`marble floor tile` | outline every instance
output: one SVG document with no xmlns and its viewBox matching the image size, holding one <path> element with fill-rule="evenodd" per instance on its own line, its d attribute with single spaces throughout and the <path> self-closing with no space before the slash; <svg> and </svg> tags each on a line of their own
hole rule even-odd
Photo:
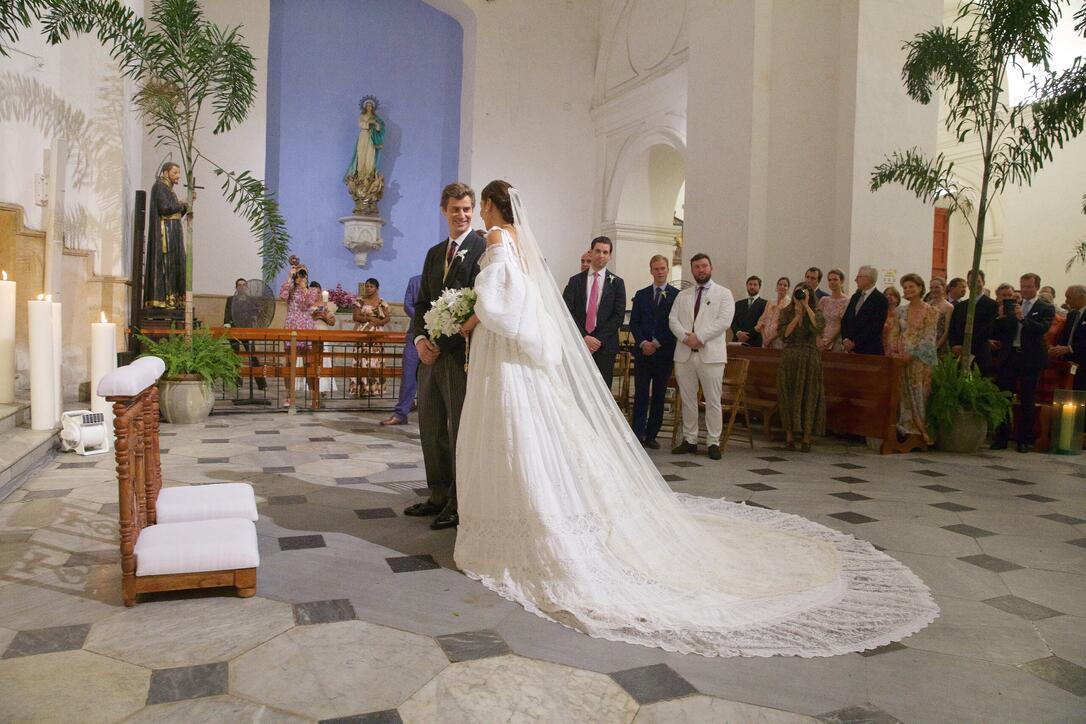
<svg viewBox="0 0 1086 724">
<path fill-rule="evenodd" d="M 1058 611 L 1075 616 L 1086 617 L 1086 595 L 1082 595 L 1086 588 L 1086 576 L 1058 572 L 1023 569 L 1001 574 L 1013 594 Z"/>
<path fill-rule="evenodd" d="M 151 668 L 161 669 L 229 660 L 295 626 L 292 606 L 258 596 L 246 599 L 227 596 L 182 600 L 146 602 L 125 610 L 93 626 L 85 644 L 85 649 Z"/>
<path fill-rule="evenodd" d="M 941 616 L 927 627 L 907 638 L 904 642 L 909 648 L 966 657 L 980 661 L 1011 665 L 1019 664 L 1045 656 L 1049 651 L 1042 638 L 1031 623 L 1019 616 L 999 610 L 984 603 L 937 596 Z"/>
<path fill-rule="evenodd" d="M 67 592 L 52 587 L 29 583 L 9 583 L 0 587 L 0 626 L 15 630 L 25 630 L 60 625 L 91 623 L 116 613 L 121 607 L 100 602 L 75 590 Z"/>
<path fill-rule="evenodd" d="M 631 722 L 637 711 L 637 703 L 607 676 L 511 655 L 452 664 L 401 705 L 398 710 L 405 723 L 442 721 L 450 723 L 488 721 L 590 722 Z"/>
<path fill-rule="evenodd" d="M 993 572 L 1002 573 L 1021 569 L 1024 567 L 1012 562 L 985 554 L 978 554 L 959 557 L 958 560 L 974 565 Z"/>
<path fill-rule="evenodd" d="M 870 704 L 863 704 L 825 713 L 819 716 L 818 721 L 828 724 L 902 724 L 900 720 L 888 713 Z"/>
<path fill-rule="evenodd" d="M 314 601 L 297 604 L 293 607 L 296 625 L 306 625 L 328 623 L 342 621 L 355 620 L 357 616 L 353 607 L 348 599 L 336 599 L 332 600 Z"/>
<path fill-rule="evenodd" d="M 726 722 L 730 724 L 816 724 L 817 720 L 811 717 L 780 710 L 698 695 L 641 706 L 634 720 L 634 724 L 702 724 L 708 722 Z"/>
<path fill-rule="evenodd" d="M 1086 618 L 1075 617 L 1066 615 L 1038 620 L 1034 624 L 1048 647 L 1057 656 L 1081 666 L 1086 667 Z"/>
<path fill-rule="evenodd" d="M 609 675 L 640 705 L 655 703 L 661 701 L 679 698 L 697 693 L 695 688 L 667 665 L 662 663 L 614 672 Z"/>
<path fill-rule="evenodd" d="M 941 595 L 978 601 L 1009 594 L 1009 589 L 997 573 L 952 557 L 896 552 L 892 555 L 916 574 L 932 589 Z"/>
<path fill-rule="evenodd" d="M 90 624 L 72 625 L 19 631 L 3 653 L 3 659 L 81 649 L 90 629 Z"/>
<path fill-rule="evenodd" d="M 504 655 L 512 652 L 498 633 L 491 631 L 473 631 L 434 637 L 452 663 Z"/>
<path fill-rule="evenodd" d="M 140 709 L 145 704 L 151 672 L 147 669 L 81 650 L 0 660 L 0 708 L 6 721 L 117 722 Z"/>
<path fill-rule="evenodd" d="M 257 703 L 226 695 L 181 701 L 144 707 L 127 721 L 136 724 L 174 724 L 178 722 L 197 722 L 209 724 L 227 723 L 252 724 L 304 724 L 312 720 Z"/>
<path fill-rule="evenodd" d="M 982 550 L 987 554 L 1017 563 L 1028 568 L 1086 575 L 1086 550 L 1055 539 L 1010 535 L 999 535 L 978 541 Z"/>
<path fill-rule="evenodd" d="M 224 661 L 214 663 L 163 669 L 157 669 L 152 672 L 147 700 L 147 704 L 151 705 L 226 694 L 228 683 L 228 663 Z"/>
<path fill-rule="evenodd" d="M 317 719 L 326 719 L 397 707 L 449 664 L 445 655 L 432 639 L 358 621 L 347 621 L 316 626 L 297 627 L 246 653 L 231 664 L 231 691 L 247 698 Z"/>
<path fill-rule="evenodd" d="M 1086 668 L 1060 658 L 1055 655 L 1023 664 L 1019 668 L 1043 680 L 1080 697 L 1086 697 Z"/>
<path fill-rule="evenodd" d="M 1054 610 L 1020 597 L 1010 595 L 984 600 L 983 603 L 998 609 L 1021 617 L 1029 621 L 1036 621 L 1062 615 L 1060 612 Z"/>
</svg>

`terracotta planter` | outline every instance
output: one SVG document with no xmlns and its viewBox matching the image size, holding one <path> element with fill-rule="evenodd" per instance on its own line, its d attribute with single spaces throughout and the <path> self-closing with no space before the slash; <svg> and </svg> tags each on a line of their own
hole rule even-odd
<svg viewBox="0 0 1086 724">
<path fill-rule="evenodd" d="M 987 436 L 987 423 L 984 417 L 977 412 L 962 410 L 958 412 L 948 430 L 941 430 L 938 439 L 939 447 L 946 452 L 970 454 L 975 453 L 985 441 Z"/>
<path fill-rule="evenodd" d="M 159 401 L 162 414 L 166 422 L 174 424 L 194 424 L 203 422 L 209 416 L 215 401 L 212 389 L 197 376 L 192 374 L 176 378 L 162 378 L 159 382 Z"/>
</svg>

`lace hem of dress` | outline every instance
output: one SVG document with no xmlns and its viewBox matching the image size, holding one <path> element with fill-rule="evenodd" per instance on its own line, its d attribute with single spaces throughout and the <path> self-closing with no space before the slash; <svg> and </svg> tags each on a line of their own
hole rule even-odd
<svg viewBox="0 0 1086 724">
<path fill-rule="evenodd" d="M 791 597 L 791 612 L 751 625 L 725 625 L 726 614 L 721 614 L 722 628 L 699 629 L 662 626 L 652 618 L 652 612 L 623 618 L 610 611 L 579 605 L 577 592 L 523 570 L 504 570 L 501 577 L 464 570 L 464 574 L 537 615 L 598 638 L 656 647 L 672 652 L 717 657 L 762 657 L 775 656 L 824 657 L 873 649 L 907 637 L 928 625 L 938 616 L 938 608 L 925 584 L 907 567 L 863 541 L 792 514 L 714 499 L 677 494 L 679 501 L 692 513 L 727 517 L 765 525 L 832 544 L 840 554 L 842 586 L 840 593 L 827 602 L 824 589 Z M 536 589 L 519 584 L 516 579 L 542 582 Z M 593 526 L 580 521 L 574 526 L 586 534 Z"/>
</svg>

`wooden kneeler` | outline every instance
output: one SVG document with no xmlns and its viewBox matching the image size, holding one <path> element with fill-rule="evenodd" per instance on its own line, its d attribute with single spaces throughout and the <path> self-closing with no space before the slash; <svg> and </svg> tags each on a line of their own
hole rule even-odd
<svg viewBox="0 0 1086 724">
<path fill-rule="evenodd" d="M 159 447 L 159 410 L 157 380 L 162 371 L 130 370 L 131 366 L 109 373 L 117 376 L 107 386 L 105 377 L 99 387 L 107 400 L 113 403 L 116 467 L 118 479 L 120 538 L 123 602 L 132 607 L 140 593 L 202 588 L 233 586 L 241 598 L 255 595 L 257 563 L 255 529 L 251 520 L 233 519 L 156 524 L 156 504 L 162 481 Z M 250 566 L 212 570 L 141 575 L 138 551 L 142 547 L 147 560 L 155 559 L 153 568 L 185 566 L 184 556 L 205 560 L 256 559 Z M 217 535 L 226 539 L 223 546 L 206 545 Z M 108 394 L 115 391 L 140 390 L 132 395 Z M 237 555 L 238 548 L 244 549 L 248 555 Z M 186 552 L 186 539 L 193 541 Z"/>
</svg>

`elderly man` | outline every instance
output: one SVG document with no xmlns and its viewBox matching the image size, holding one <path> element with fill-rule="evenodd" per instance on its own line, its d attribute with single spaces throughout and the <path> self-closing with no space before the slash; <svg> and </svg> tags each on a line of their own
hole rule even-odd
<svg viewBox="0 0 1086 724">
<path fill-rule="evenodd" d="M 1074 373 L 1074 390 L 1086 390 L 1086 285 L 1070 285 L 1065 292 L 1065 301 L 1067 309 L 1067 318 L 1057 343 L 1049 348 L 1049 356 L 1054 359 L 1071 362 Z"/>
<path fill-rule="evenodd" d="M 580 258 L 580 273 L 587 272 L 591 265 L 592 261 L 592 251 L 590 250 L 583 253 Z"/>
<path fill-rule="evenodd" d="M 1034 421 L 1036 416 L 1034 400 L 1040 377 L 1048 362 L 1047 343 L 1043 340 L 1055 315 L 1054 306 L 1039 297 L 1040 277 L 1033 273 L 1026 273 L 1020 279 L 1021 300 L 1000 307 L 995 325 L 997 337 L 1001 340 L 1003 361 L 997 379 L 1000 389 L 1017 392 L 1020 403 L 1019 423 L 1016 430 L 1018 452 L 1026 453 L 1032 450 Z M 1006 449 L 1009 437 L 1009 422 L 1004 422 L 995 432 L 993 449 Z"/>
<path fill-rule="evenodd" d="M 874 287 L 879 273 L 874 267 L 865 265 L 860 267 L 855 278 L 857 290 L 852 296 L 842 319 L 841 328 L 841 337 L 844 351 L 848 353 L 880 355 L 884 354 L 882 334 L 888 311 L 888 303 L 884 295 Z"/>
</svg>

